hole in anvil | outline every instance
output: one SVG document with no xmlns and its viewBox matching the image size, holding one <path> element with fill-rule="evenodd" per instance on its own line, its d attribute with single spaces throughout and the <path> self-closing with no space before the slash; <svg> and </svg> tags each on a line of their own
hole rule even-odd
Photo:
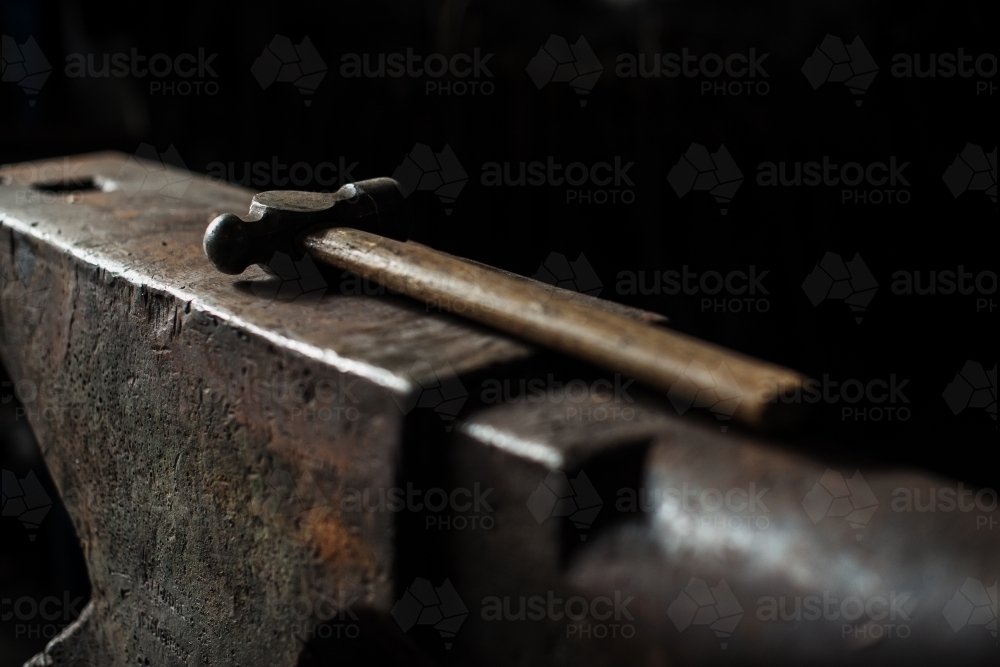
<svg viewBox="0 0 1000 667">
<path fill-rule="evenodd" d="M 99 184 L 95 178 L 91 176 L 84 177 L 60 179 L 33 183 L 31 187 L 36 190 L 55 193 L 64 192 L 72 192 L 93 191 L 101 189 Z"/>
</svg>

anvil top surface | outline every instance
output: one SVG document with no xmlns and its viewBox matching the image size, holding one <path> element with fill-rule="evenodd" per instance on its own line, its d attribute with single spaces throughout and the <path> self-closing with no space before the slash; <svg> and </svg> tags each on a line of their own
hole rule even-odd
<svg viewBox="0 0 1000 667">
<path fill-rule="evenodd" d="M 202 252 L 202 240 L 207 224 L 220 213 L 248 214 L 254 192 L 119 153 L 107 152 L 6 166 L 0 172 L 0 224 L 146 289 L 167 291 L 190 305 L 193 311 L 206 313 L 343 371 L 359 375 L 403 394 L 411 390 L 415 362 L 423 362 L 435 369 L 447 363 L 458 373 L 530 356 L 530 346 L 451 317 L 426 313 L 423 305 L 363 295 L 343 295 L 333 286 L 321 300 L 301 298 L 289 301 L 269 297 L 254 281 L 274 280 L 255 265 L 238 277 L 218 273 Z M 34 184 L 93 177 L 99 188 L 75 193 L 42 191 Z"/>
</svg>

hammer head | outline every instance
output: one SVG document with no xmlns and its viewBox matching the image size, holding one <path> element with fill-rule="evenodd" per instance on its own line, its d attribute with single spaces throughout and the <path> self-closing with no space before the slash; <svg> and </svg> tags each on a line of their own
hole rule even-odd
<svg viewBox="0 0 1000 667">
<path fill-rule="evenodd" d="M 401 193 L 399 184 L 391 178 L 376 178 L 345 185 L 333 193 L 319 193 L 299 191 L 267 191 L 255 195 L 246 220 L 232 213 L 222 214 L 212 221 L 206 231 L 203 243 L 205 253 L 219 272 L 235 275 L 240 274 L 251 264 L 258 263 L 264 268 L 279 251 L 295 258 L 302 256 L 301 239 L 310 232 L 329 227 L 347 226 L 405 242 L 409 236 L 413 216 L 410 204 Z"/>
</svg>

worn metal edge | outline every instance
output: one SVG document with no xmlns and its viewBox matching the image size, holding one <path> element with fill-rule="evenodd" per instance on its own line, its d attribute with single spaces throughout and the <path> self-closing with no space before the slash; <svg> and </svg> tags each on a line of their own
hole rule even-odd
<svg viewBox="0 0 1000 667">
<path fill-rule="evenodd" d="M 102 258 L 101 262 L 94 261 L 95 251 L 77 247 L 49 233 L 41 232 L 30 224 L 9 213 L 0 213 L 0 226 L 5 226 L 16 232 L 53 247 L 74 258 L 86 266 L 125 280 L 139 288 L 150 289 L 172 296 L 185 304 L 191 309 L 217 319 L 236 329 L 241 329 L 271 343 L 296 352 L 303 356 L 328 365 L 341 372 L 354 374 L 378 385 L 404 395 L 414 390 L 413 383 L 385 369 L 366 362 L 344 357 L 329 348 L 325 348 L 264 329 L 220 308 L 212 306 L 185 290 L 167 285 L 110 258 Z"/>
</svg>

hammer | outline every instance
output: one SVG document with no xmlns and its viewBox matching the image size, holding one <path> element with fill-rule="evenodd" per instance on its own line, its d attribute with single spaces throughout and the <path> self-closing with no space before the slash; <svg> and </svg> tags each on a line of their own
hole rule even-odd
<svg viewBox="0 0 1000 667">
<path fill-rule="evenodd" d="M 750 426 L 765 426 L 778 406 L 777 397 L 800 386 L 804 379 L 799 373 L 625 315 L 610 308 L 598 308 L 571 292 L 444 253 L 408 240 L 414 216 L 411 204 L 402 194 L 398 183 L 390 178 L 375 178 L 345 185 L 335 192 L 269 191 L 254 195 L 247 219 L 226 212 L 213 220 L 205 232 L 204 251 L 217 270 L 237 276 L 255 262 L 264 268 L 279 251 L 295 258 L 307 253 L 318 260 L 352 272 L 395 291 L 453 313 L 637 379 L 666 393 L 680 413 L 692 407 L 709 407 L 721 420 L 730 417 Z"/>
</svg>

